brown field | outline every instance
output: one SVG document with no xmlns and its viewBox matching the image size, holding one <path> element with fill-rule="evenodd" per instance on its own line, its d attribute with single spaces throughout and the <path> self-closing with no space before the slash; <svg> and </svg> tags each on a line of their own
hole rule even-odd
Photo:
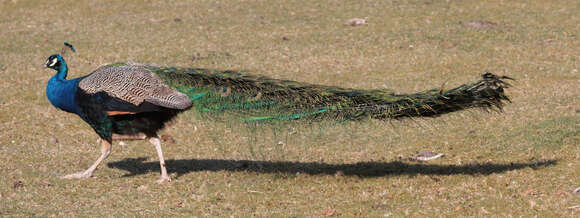
<svg viewBox="0 0 580 218">
<path fill-rule="evenodd" d="M 0 0 L 0 216 L 234 216 L 355 216 L 359 217 L 408 216 L 575 217 L 580 213 L 580 193 L 572 193 L 580 184 L 580 48 L 580 4 L 576 1 L 426 1 L 266 1 L 45 1 Z M 452 87 L 475 79 L 485 71 L 511 76 L 517 79 L 507 91 L 513 102 L 505 107 L 503 113 L 488 113 L 477 110 L 458 112 L 437 118 L 385 122 L 381 121 L 250 128 L 240 125 L 199 120 L 193 113 L 186 113 L 161 134 L 171 135 L 175 142 L 165 141 L 164 151 L 172 182 L 158 186 L 159 168 L 154 148 L 147 141 L 131 141 L 122 146 L 115 142 L 112 154 L 90 180 L 61 180 L 59 176 L 87 168 L 100 154 L 96 134 L 78 117 L 53 108 L 45 97 L 45 85 L 54 72 L 41 66 L 48 56 L 59 51 L 65 40 L 76 46 L 78 53 L 67 58 L 71 78 L 84 75 L 104 64 L 121 61 L 132 61 L 162 65 L 244 70 L 273 77 L 320 84 L 357 88 L 391 88 L 400 93 L 409 93 L 442 86 Z M 443 152 L 445 157 L 427 162 L 417 162 L 407 159 L 423 151 Z M 367 18 L 368 25 L 346 27 L 345 22 L 354 17 Z"/>
</svg>

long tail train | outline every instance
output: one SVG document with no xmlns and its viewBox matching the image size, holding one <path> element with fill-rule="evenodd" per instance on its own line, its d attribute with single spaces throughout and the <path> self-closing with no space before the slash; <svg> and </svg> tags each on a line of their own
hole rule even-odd
<svg viewBox="0 0 580 218">
<path fill-rule="evenodd" d="M 162 78 L 171 86 L 190 97 L 194 106 L 201 114 L 210 116 L 230 114 L 243 121 L 262 121 L 308 119 L 360 120 L 364 118 L 383 119 L 392 119 L 408 117 L 431 117 L 455 111 L 471 108 L 495 109 L 501 110 L 506 101 L 510 101 L 503 91 L 510 86 L 505 79 L 514 80 L 506 76 L 500 76 L 490 73 L 484 73 L 480 80 L 447 90 L 437 89 L 411 94 L 396 94 L 391 91 L 383 90 L 363 90 L 310 84 L 251 75 L 244 72 L 227 71 L 219 72 L 202 69 L 180 68 L 163 68 L 148 66 L 146 67 Z"/>
</svg>

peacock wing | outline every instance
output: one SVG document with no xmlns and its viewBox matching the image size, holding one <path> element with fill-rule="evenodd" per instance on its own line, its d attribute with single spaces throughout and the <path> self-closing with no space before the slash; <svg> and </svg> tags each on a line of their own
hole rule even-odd
<svg viewBox="0 0 580 218">
<path fill-rule="evenodd" d="M 136 65 L 110 65 L 99 68 L 79 82 L 79 88 L 87 94 L 99 99 L 107 111 L 128 112 L 134 113 L 160 110 L 162 108 L 178 109 L 182 110 L 191 107 L 192 103 L 190 99 L 185 95 L 169 87 L 159 78 L 153 73 L 142 66 Z"/>
</svg>

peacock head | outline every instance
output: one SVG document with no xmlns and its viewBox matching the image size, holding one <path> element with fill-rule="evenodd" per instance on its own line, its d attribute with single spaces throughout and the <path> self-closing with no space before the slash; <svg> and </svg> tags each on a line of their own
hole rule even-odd
<svg viewBox="0 0 580 218">
<path fill-rule="evenodd" d="M 61 67 L 61 66 L 66 65 L 66 64 L 62 56 L 58 54 L 54 54 L 50 56 L 49 56 L 46 62 L 45 63 L 45 67 L 53 69 L 57 71 L 59 71 Z"/>
</svg>

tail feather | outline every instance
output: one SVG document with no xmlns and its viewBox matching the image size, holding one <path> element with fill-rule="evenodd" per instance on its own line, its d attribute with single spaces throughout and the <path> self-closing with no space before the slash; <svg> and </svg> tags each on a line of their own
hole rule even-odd
<svg viewBox="0 0 580 218">
<path fill-rule="evenodd" d="M 464 84 L 456 88 L 445 91 L 441 89 L 435 89 L 420 93 L 408 95 L 401 95 L 402 99 L 381 106 L 387 113 L 383 116 L 374 117 L 379 119 L 384 118 L 417 117 L 429 117 L 436 116 L 447 113 L 476 107 L 486 109 L 493 109 L 502 110 L 506 101 L 511 102 L 508 96 L 504 94 L 504 89 L 511 86 L 505 79 L 514 80 L 506 76 L 498 76 L 491 73 L 485 73 L 480 80 L 472 83 Z"/>
<path fill-rule="evenodd" d="M 349 89 L 332 86 L 315 85 L 286 80 L 280 80 L 250 75 L 244 72 L 225 71 L 219 72 L 202 69 L 180 68 L 163 68 L 147 66 L 171 86 L 190 97 L 196 109 L 204 116 L 213 117 L 224 115 L 232 115 L 243 121 L 293 120 L 298 119 L 322 119 L 355 120 L 369 117 L 375 119 L 392 119 L 408 117 L 431 117 L 455 111 L 471 108 L 496 109 L 500 111 L 505 103 L 510 101 L 503 89 L 511 86 L 503 80 L 512 79 L 505 76 L 497 76 L 491 73 L 485 73 L 480 80 L 447 90 L 437 89 L 411 94 L 396 94 L 391 91 L 383 90 L 371 90 Z"/>
</svg>

